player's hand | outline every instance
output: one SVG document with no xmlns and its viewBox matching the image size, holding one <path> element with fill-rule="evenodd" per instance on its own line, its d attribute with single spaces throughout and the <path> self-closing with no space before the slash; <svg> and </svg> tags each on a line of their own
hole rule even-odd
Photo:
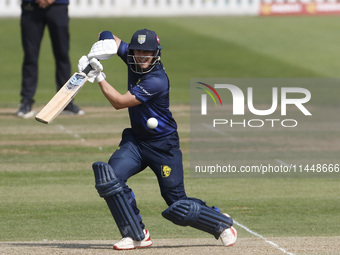
<svg viewBox="0 0 340 255">
<path fill-rule="evenodd" d="M 78 70 L 79 72 L 83 72 L 83 70 L 87 67 L 89 63 L 89 58 L 88 60 L 87 56 L 83 56 L 79 59 L 78 64 Z"/>
<path fill-rule="evenodd" d="M 78 70 L 79 72 L 83 72 L 84 69 L 90 64 L 90 60 L 86 57 L 88 56 L 83 56 L 79 59 L 78 66 Z M 93 83 L 95 79 L 98 74 L 94 75 L 93 70 L 91 71 L 87 74 L 88 78 L 88 81 L 92 83 Z"/>
<path fill-rule="evenodd" d="M 102 81 L 106 78 L 106 75 L 101 71 L 103 71 L 103 67 L 101 63 L 96 59 L 94 58 L 89 61 L 91 62 L 89 62 L 92 67 L 93 70 L 90 71 L 87 76 L 88 76 L 89 79 L 88 80 L 93 83 L 95 78 L 98 83 Z"/>
<path fill-rule="evenodd" d="M 117 53 L 117 49 L 118 49 L 116 41 L 113 39 L 104 39 L 106 40 L 101 40 L 94 43 L 88 55 L 89 60 L 90 59 L 95 58 L 101 60 L 109 59 Z"/>
<path fill-rule="evenodd" d="M 78 71 L 81 72 L 82 72 L 90 63 L 93 70 L 92 70 L 87 74 L 89 83 L 90 82 L 93 83 L 96 78 L 98 78 L 97 80 L 98 82 L 103 80 L 104 78 L 105 80 L 105 74 L 101 72 L 103 70 L 103 66 L 101 64 L 97 59 L 93 59 L 90 61 L 87 56 L 83 56 L 79 59 L 78 66 Z"/>
</svg>

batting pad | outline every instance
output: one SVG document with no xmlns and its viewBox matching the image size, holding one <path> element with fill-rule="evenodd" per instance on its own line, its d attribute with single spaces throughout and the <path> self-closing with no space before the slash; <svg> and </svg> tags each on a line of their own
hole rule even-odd
<svg viewBox="0 0 340 255">
<path fill-rule="evenodd" d="M 170 206 L 169 208 L 162 212 L 162 216 L 174 223 L 174 224 L 182 226 L 190 226 L 195 228 L 209 233 L 213 235 L 217 239 L 224 230 L 232 226 L 233 222 L 232 218 L 228 217 L 221 213 L 205 205 L 203 205 L 192 200 L 179 200 Z"/>
<path fill-rule="evenodd" d="M 104 198 L 119 229 L 122 237 L 130 237 L 137 241 L 143 240 L 145 236 L 142 228 L 137 218 L 131 205 L 125 195 L 123 188 L 121 184 L 117 178 L 113 170 L 109 164 L 102 162 L 95 162 L 92 166 L 94 172 L 96 184 L 95 186 L 100 196 Z"/>
</svg>

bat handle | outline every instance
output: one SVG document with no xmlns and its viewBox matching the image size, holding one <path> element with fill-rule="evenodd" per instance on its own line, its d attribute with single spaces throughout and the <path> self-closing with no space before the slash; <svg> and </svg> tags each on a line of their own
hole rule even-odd
<svg viewBox="0 0 340 255">
<path fill-rule="evenodd" d="M 88 65 L 82 72 L 86 74 L 87 75 L 92 69 L 92 67 L 89 63 Z"/>
</svg>

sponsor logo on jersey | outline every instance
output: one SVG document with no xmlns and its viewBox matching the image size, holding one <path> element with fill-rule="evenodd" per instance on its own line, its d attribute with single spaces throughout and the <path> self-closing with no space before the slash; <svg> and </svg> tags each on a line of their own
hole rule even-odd
<svg viewBox="0 0 340 255">
<path fill-rule="evenodd" d="M 152 96 L 153 94 L 148 92 L 144 87 L 138 84 L 137 83 L 137 87 L 139 87 L 142 91 L 143 93 L 149 96 Z"/>
</svg>

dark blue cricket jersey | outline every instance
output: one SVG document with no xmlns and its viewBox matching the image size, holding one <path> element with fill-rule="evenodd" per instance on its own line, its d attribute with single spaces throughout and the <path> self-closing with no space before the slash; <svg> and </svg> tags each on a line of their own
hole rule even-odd
<svg viewBox="0 0 340 255">
<path fill-rule="evenodd" d="M 144 140 L 155 139 L 163 137 L 172 133 L 177 130 L 177 125 L 169 108 L 169 97 L 170 85 L 168 77 L 161 62 L 159 62 L 149 73 L 141 74 L 134 73 L 129 67 L 128 70 L 128 89 L 142 104 L 129 108 L 130 120 L 133 134 L 137 137 Z M 127 65 L 128 44 L 122 41 L 117 53 Z M 147 128 L 147 120 L 151 117 L 158 119 L 158 126 L 154 129 Z"/>
</svg>

